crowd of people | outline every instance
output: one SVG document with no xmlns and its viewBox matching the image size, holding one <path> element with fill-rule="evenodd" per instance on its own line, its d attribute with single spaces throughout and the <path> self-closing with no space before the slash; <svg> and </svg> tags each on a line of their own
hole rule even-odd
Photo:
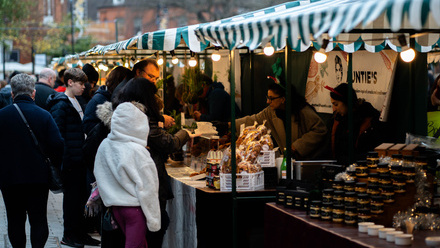
<svg viewBox="0 0 440 248">
<path fill-rule="evenodd" d="M 166 82 L 176 99 L 165 106 L 157 94 L 158 90 L 156 86 L 160 72 L 158 64 L 152 59 L 144 59 L 135 64 L 132 70 L 118 65 L 108 74 L 104 85 L 97 87 L 99 74 L 90 64 L 57 72 L 48 68 L 41 71 L 37 83 L 28 75 L 20 73 L 11 76 L 10 82 L 0 89 L 0 130 L 8 130 L 0 139 L 0 151 L 8 154 L 0 167 L 0 186 L 7 211 L 9 238 L 13 247 L 23 247 L 26 241 L 25 230 L 26 212 L 29 217 L 31 228 L 31 242 L 33 247 L 44 247 L 48 234 L 46 210 L 49 189 L 46 156 L 60 169 L 64 185 L 63 206 L 64 231 L 61 243 L 71 247 L 82 247 L 86 245 L 109 247 L 161 247 L 164 236 L 170 222 L 166 209 L 167 201 L 174 198 L 165 164 L 169 155 L 177 151 L 195 135 L 183 129 L 172 135 L 165 130 L 176 122 L 170 115 L 162 114 L 161 109 L 182 108 L 182 88 L 174 86 L 173 79 Z M 246 116 L 235 120 L 236 127 L 263 124 L 268 128 L 275 144 L 283 150 L 290 149 L 294 158 L 301 160 L 332 158 L 345 165 L 364 158 L 367 152 L 383 142 L 384 124 L 379 121 L 379 111 L 363 99 L 358 98 L 355 91 L 345 83 L 340 83 L 334 88 L 328 87 L 334 114 L 331 123 L 326 124 L 315 110 L 295 88 L 291 86 L 291 116 L 286 116 L 286 83 L 275 80 L 269 83 L 266 98 L 267 107 L 257 114 Z M 221 82 L 214 82 L 206 75 L 206 85 L 202 94 L 199 108 L 191 114 L 197 121 L 208 121 L 230 125 L 230 97 Z M 113 230 L 101 230 L 101 241 L 92 238 L 87 232 L 100 227 L 84 216 L 84 208 L 95 183 L 104 206 L 102 213 L 110 211 L 120 228 Z M 22 110 L 42 149 L 37 147 L 19 114 L 18 107 Z M 290 123 L 292 144 L 286 144 L 286 123 Z M 432 92 L 432 104 L 439 100 L 436 87 Z M 352 144 L 355 156 L 348 156 L 347 149 Z M 22 194 L 19 201 L 13 196 Z M 21 151 L 26 151 L 26 156 L 22 156 Z M 237 117 L 240 110 L 236 107 Z"/>
</svg>

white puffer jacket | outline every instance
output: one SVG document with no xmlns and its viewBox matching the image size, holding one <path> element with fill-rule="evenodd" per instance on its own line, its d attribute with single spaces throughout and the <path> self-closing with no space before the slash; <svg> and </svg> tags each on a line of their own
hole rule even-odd
<svg viewBox="0 0 440 248">
<path fill-rule="evenodd" d="M 149 131 L 149 126 L 148 117 L 138 107 L 142 109 L 143 105 L 137 107 L 132 103 L 122 103 L 116 108 L 111 119 L 111 131 L 107 138 L 103 140 L 99 147 L 96 155 L 94 171 L 100 194 L 105 206 L 140 206 L 147 220 L 147 225 L 149 230 L 154 232 L 159 230 L 161 226 L 161 216 L 158 198 L 158 193 L 159 185 L 156 167 L 151 157 L 149 152 L 146 148 Z"/>
</svg>

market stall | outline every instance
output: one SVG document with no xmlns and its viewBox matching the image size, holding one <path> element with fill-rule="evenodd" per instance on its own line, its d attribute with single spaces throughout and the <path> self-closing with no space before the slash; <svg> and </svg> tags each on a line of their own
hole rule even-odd
<svg viewBox="0 0 440 248">
<path fill-rule="evenodd" d="M 256 101 L 256 97 L 248 95 L 249 99 L 245 99 L 245 94 L 260 90 L 264 100 L 265 94 L 259 84 L 257 72 L 262 79 L 268 75 L 267 71 L 259 70 L 256 63 L 269 68 L 276 60 L 270 62 L 268 66 L 264 60 L 258 61 L 255 57 L 262 56 L 249 51 L 270 47 L 283 52 L 275 54 L 281 58 L 281 66 L 288 82 L 286 91 L 293 84 L 306 96 L 310 68 L 313 61 L 312 56 L 316 53 L 315 49 L 327 52 L 329 57 L 335 58 L 337 53 L 347 60 L 344 66 L 345 81 L 354 89 L 352 74 L 357 62 L 363 60 L 362 56 L 374 57 L 367 53 L 376 53 L 377 58 L 388 52 L 392 53 L 389 65 L 393 69 L 394 80 L 391 76 L 383 77 L 387 84 L 380 92 L 388 92 L 378 104 L 386 106 L 383 112 L 389 122 L 395 125 L 393 143 L 401 142 L 406 132 L 426 135 L 426 64 L 427 59 L 425 53 L 435 51 L 439 45 L 440 0 L 393 0 L 383 1 L 325 0 L 321 1 L 297 1 L 210 23 L 181 28 L 157 31 L 134 37 L 128 40 L 107 46 L 98 46 L 79 55 L 67 56 L 66 60 L 104 56 L 102 59 L 108 59 L 114 56 L 123 58 L 140 57 L 159 51 L 171 51 L 183 46 L 192 51 L 187 54 L 205 51 L 209 45 L 230 49 L 231 73 L 231 81 L 230 90 L 232 101 L 235 100 L 236 85 L 242 87 L 243 97 L 243 107 Z M 244 170 L 247 176 L 261 172 L 253 166 L 240 167 L 236 150 L 241 145 L 235 143 L 235 130 L 239 128 L 232 122 L 231 129 L 232 133 L 229 160 L 224 168 L 230 171 L 223 171 L 230 176 L 229 194 L 213 190 L 205 190 L 185 184 L 182 178 L 174 178 L 175 191 L 184 193 L 177 196 L 189 196 L 190 200 L 186 206 L 190 212 L 177 212 L 181 205 L 170 204 L 170 211 L 176 210 L 175 216 L 189 216 L 193 225 L 183 236 L 190 237 L 188 242 L 194 243 L 194 218 L 196 218 L 197 236 L 199 247 L 206 245 L 204 238 L 211 236 L 204 230 L 212 223 L 207 220 L 209 213 L 200 211 L 211 206 L 202 202 L 227 202 L 225 209 L 233 209 L 232 213 L 222 215 L 221 220 L 227 220 L 232 223 L 226 230 L 226 236 L 234 235 L 230 241 L 236 247 L 240 240 L 238 236 L 240 223 L 251 220 L 240 215 L 238 210 L 248 202 L 255 205 L 259 198 L 254 196 L 236 192 L 242 185 L 236 181 L 245 175 L 240 173 Z M 408 64 L 397 59 L 397 53 L 412 47 L 417 51 L 415 60 Z M 321 89 L 329 80 L 313 86 L 316 91 L 315 100 L 322 100 L 321 96 L 329 93 Z M 254 214 L 253 220 L 261 227 L 262 208 L 258 207 L 259 212 Z M 289 148 L 287 154 L 287 178 L 292 178 L 290 156 Z M 254 152 L 258 155 L 262 150 L 253 150 L 254 146 L 247 146 L 245 157 Z M 241 54 L 249 57 L 249 63 L 245 63 L 239 58 Z M 287 144 L 291 143 L 289 129 L 286 129 Z M 276 207 L 272 212 L 283 213 L 284 209 Z M 271 200 L 270 195 L 265 194 L 262 202 Z M 171 53 L 157 53 L 156 58 L 161 54 L 171 58 Z M 398 39 L 398 33 L 404 34 L 403 41 Z M 369 58 L 369 64 L 374 64 L 376 58 Z M 317 66 L 317 71 L 322 72 L 325 68 Z M 330 41 L 327 45 L 323 46 L 323 40 Z M 311 81 L 316 82 L 316 76 Z M 253 113 L 257 110 L 250 108 Z M 291 114 L 287 108 L 287 115 Z M 195 35 L 199 38 L 196 42 Z"/>
</svg>

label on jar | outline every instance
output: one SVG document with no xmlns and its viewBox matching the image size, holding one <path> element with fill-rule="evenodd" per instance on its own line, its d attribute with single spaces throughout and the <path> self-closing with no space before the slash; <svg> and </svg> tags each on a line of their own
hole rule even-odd
<svg viewBox="0 0 440 248">
<path fill-rule="evenodd" d="M 358 221 L 359 223 L 366 222 L 371 222 L 371 216 L 369 215 L 358 215 Z"/>
<path fill-rule="evenodd" d="M 340 210 L 333 210 L 333 213 L 332 218 L 333 222 L 335 222 L 339 223 L 344 221 L 344 212 L 341 208 Z"/>
<path fill-rule="evenodd" d="M 301 208 L 302 206 L 302 198 L 300 197 L 295 197 L 295 207 L 297 208 Z"/>
<path fill-rule="evenodd" d="M 309 203 L 309 199 L 308 198 L 304 198 L 303 205 L 304 209 L 307 209 L 309 206 L 308 207 Z"/>
<path fill-rule="evenodd" d="M 378 214 L 380 214 L 384 212 L 384 204 L 382 203 L 372 203 L 374 202 L 370 203 L 370 209 L 371 213 Z"/>
<path fill-rule="evenodd" d="M 391 203 L 395 202 L 394 196 L 394 192 L 382 192 L 382 196 L 384 197 L 383 202 L 386 203 Z"/>
<path fill-rule="evenodd" d="M 406 183 L 404 182 L 394 182 L 393 184 L 394 192 L 397 193 L 405 193 L 406 191 Z"/>
<path fill-rule="evenodd" d="M 364 177 L 368 176 L 368 167 L 358 166 L 356 168 L 356 176 L 359 177 Z"/>
<path fill-rule="evenodd" d="M 367 158 L 367 166 L 370 168 L 376 168 L 379 162 L 379 158 Z"/>
<path fill-rule="evenodd" d="M 321 209 L 321 219 L 326 220 L 330 220 L 332 217 L 332 210 L 330 209 Z"/>
<path fill-rule="evenodd" d="M 348 224 L 354 224 L 356 223 L 357 215 L 356 213 L 348 212 L 346 210 L 345 215 L 345 223 Z"/>
<path fill-rule="evenodd" d="M 287 196 L 286 197 L 286 206 L 293 206 L 293 197 L 289 195 Z"/>
<path fill-rule="evenodd" d="M 356 200 L 354 199 L 345 199 L 344 203 L 345 207 L 356 207 Z"/>
<path fill-rule="evenodd" d="M 322 202 L 325 203 L 331 203 L 333 199 L 332 200 L 332 196 L 327 195 L 322 197 Z"/>
<path fill-rule="evenodd" d="M 278 192 L 278 202 L 284 202 L 285 200 L 285 193 L 283 192 Z"/>
<path fill-rule="evenodd" d="M 310 210 L 310 217 L 315 218 L 319 218 L 320 216 L 320 208 L 318 207 L 311 207 Z"/>
</svg>

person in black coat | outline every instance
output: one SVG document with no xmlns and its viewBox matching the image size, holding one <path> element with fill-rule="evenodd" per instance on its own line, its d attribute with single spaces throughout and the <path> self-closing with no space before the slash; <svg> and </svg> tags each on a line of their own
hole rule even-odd
<svg viewBox="0 0 440 248">
<path fill-rule="evenodd" d="M 35 82 L 31 77 L 25 74 L 19 74 L 12 78 L 11 83 L 13 101 L 20 108 L 44 153 L 44 156 L 35 144 L 28 129 L 15 106 L 11 105 L 0 110 L 0 129 L 2 133 L 0 137 L 0 155 L 2 159 L 0 166 L 0 186 L 7 213 L 9 239 L 13 247 L 26 247 L 25 227 L 26 215 L 28 215 L 31 228 L 30 236 L 32 247 L 44 248 L 48 237 L 47 210 L 49 170 L 48 166 L 45 162 L 45 156 L 49 157 L 54 165 L 60 167 L 63 153 L 63 140 L 56 124 L 50 114 L 36 105 L 33 100 L 35 93 Z"/>
<path fill-rule="evenodd" d="M 56 92 L 53 88 L 56 77 L 56 72 L 49 68 L 44 68 L 41 72 L 39 77 L 39 81 L 37 82 L 35 87 L 36 91 L 35 100 L 36 105 L 44 109 L 46 109 L 46 105 L 48 96 L 56 93 Z"/>
<path fill-rule="evenodd" d="M 351 89 L 352 93 L 353 119 L 353 125 L 350 129 L 348 116 L 348 93 L 350 89 L 346 83 L 342 83 L 334 88 L 327 87 L 330 91 L 331 101 L 334 113 L 332 126 L 331 141 L 331 145 L 333 157 L 337 160 L 339 164 L 347 165 L 366 158 L 367 153 L 379 145 L 386 140 L 385 135 L 385 124 L 379 121 L 380 112 L 374 108 L 371 104 L 363 99 L 358 99 L 355 91 Z M 354 153 L 351 159 L 348 153 L 350 145 L 352 143 Z M 352 141 L 350 141 L 349 131 L 352 130 Z"/>
<path fill-rule="evenodd" d="M 67 87 L 65 93 L 59 93 L 49 96 L 47 106 L 55 120 L 65 141 L 65 150 L 63 158 L 63 164 L 61 172 L 64 182 L 63 217 L 64 217 L 64 234 L 61 243 L 73 247 L 82 247 L 85 245 L 97 245 L 101 242 L 93 239 L 85 233 L 84 220 L 84 206 L 87 200 L 86 183 L 86 168 L 83 162 L 83 156 L 82 147 L 84 142 L 85 136 L 82 130 L 83 109 L 76 98 L 82 94 L 87 77 L 81 69 L 73 68 L 66 71 L 64 75 Z"/>
</svg>

